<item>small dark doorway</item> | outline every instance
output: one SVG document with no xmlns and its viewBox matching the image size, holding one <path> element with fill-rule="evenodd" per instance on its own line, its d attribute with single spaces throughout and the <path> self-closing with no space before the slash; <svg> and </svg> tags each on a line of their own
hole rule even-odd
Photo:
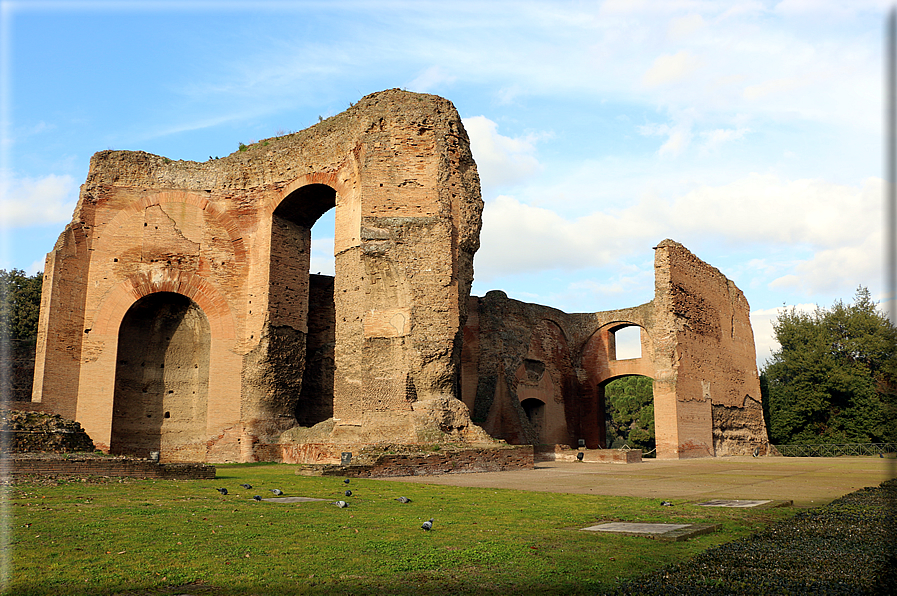
<svg viewBox="0 0 897 596">
<path fill-rule="evenodd" d="M 541 443 L 542 439 L 542 434 L 544 419 L 545 403 L 540 400 L 533 398 L 529 398 L 522 401 L 521 405 L 529 421 L 533 427 L 536 433 L 537 442 Z"/>
<path fill-rule="evenodd" d="M 204 459 L 204 453 L 191 454 L 205 442 L 211 336 L 209 323 L 201 308 L 186 296 L 168 292 L 150 294 L 135 302 L 124 316 L 119 330 L 110 449 L 112 453 L 146 457 L 152 451 L 168 452 L 184 448 L 178 459 Z"/>
</svg>

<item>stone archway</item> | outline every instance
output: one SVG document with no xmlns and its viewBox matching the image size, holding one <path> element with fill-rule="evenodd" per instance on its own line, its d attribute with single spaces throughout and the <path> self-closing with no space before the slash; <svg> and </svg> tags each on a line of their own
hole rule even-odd
<svg viewBox="0 0 897 596">
<path fill-rule="evenodd" d="M 654 383 L 651 377 L 644 375 L 623 375 L 607 379 L 599 385 L 600 398 L 604 406 L 601 416 L 607 425 L 606 448 L 618 448 L 626 445 L 633 449 L 640 448 L 646 453 L 656 449 L 654 426 Z"/>
<path fill-rule="evenodd" d="M 167 460 L 175 452 L 179 452 L 175 459 L 204 459 L 205 453 L 199 453 L 206 434 L 211 336 L 209 321 L 200 307 L 186 296 L 171 292 L 156 292 L 148 295 L 135 302 L 126 313 L 119 328 L 114 391 L 110 448 L 112 453 L 146 457 L 151 451 L 160 451 Z"/>
<path fill-rule="evenodd" d="M 312 426 L 333 416 L 333 392 L 335 331 L 334 278 L 326 275 L 312 275 L 310 271 L 312 229 L 323 214 L 336 207 L 337 191 L 329 185 L 313 182 L 295 189 L 282 200 L 272 213 L 271 250 L 269 281 L 269 308 L 273 334 L 281 335 L 284 343 L 289 343 L 291 335 L 302 342 L 302 358 L 287 364 L 284 377 L 276 389 L 288 393 L 288 401 L 299 426 Z"/>
</svg>

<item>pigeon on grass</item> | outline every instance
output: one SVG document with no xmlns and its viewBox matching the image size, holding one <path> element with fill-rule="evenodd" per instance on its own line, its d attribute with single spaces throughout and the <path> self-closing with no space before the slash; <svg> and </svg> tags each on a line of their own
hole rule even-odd
<svg viewBox="0 0 897 596">
<path fill-rule="evenodd" d="M 343 482 L 344 484 L 348 484 L 350 483 L 350 479 L 348 478 L 344 479 Z"/>
<path fill-rule="evenodd" d="M 226 495 L 228 494 L 228 490 L 225 488 L 217 488 L 216 490 L 222 495 Z"/>
<path fill-rule="evenodd" d="M 269 489 L 274 495 L 279 496 L 285 494 L 279 489 Z"/>
<path fill-rule="evenodd" d="M 401 497 L 396 498 L 397 501 L 404 504 L 412 502 L 410 501 L 412 500 L 404 496 L 399 496 Z"/>
<path fill-rule="evenodd" d="M 432 518 L 427 521 L 426 521 L 422 524 L 421 528 L 426 531 L 430 531 L 432 529 L 433 523 L 434 520 Z"/>
<path fill-rule="evenodd" d="M 251 489 L 252 487 L 250 484 L 244 483 L 239 485 L 241 486 L 241 487 L 247 490 Z"/>
<path fill-rule="evenodd" d="M 352 496 L 352 491 L 350 490 L 346 490 L 344 494 L 345 494 L 346 497 L 348 497 Z"/>
<path fill-rule="evenodd" d="M 251 498 L 255 501 L 259 501 L 259 503 L 262 499 L 262 497 L 258 495 L 255 495 Z"/>
<path fill-rule="evenodd" d="M 349 506 L 349 504 L 347 502 L 340 500 L 334 503 L 337 507 L 341 508 L 345 508 Z"/>
</svg>

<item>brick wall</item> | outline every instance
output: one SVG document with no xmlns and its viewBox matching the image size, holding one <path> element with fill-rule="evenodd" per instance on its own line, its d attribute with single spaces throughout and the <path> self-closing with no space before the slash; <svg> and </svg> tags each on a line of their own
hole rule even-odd
<svg viewBox="0 0 897 596">
<path fill-rule="evenodd" d="M 2 461 L 2 472 L 15 478 L 29 475 L 52 476 L 80 476 L 126 477 L 187 480 L 204 479 L 215 479 L 216 467 L 202 464 L 163 464 L 150 461 L 121 458 L 83 458 L 79 457 L 59 458 L 19 458 L 13 457 Z"/>
<path fill-rule="evenodd" d="M 533 469 L 534 457 L 532 445 L 524 446 L 512 446 L 496 449 L 492 448 L 457 450 L 424 454 L 385 454 L 380 456 L 371 464 L 364 465 L 336 466 L 325 466 L 322 470 L 323 475 L 366 477 L 425 476 L 455 473 L 492 472 L 514 469 Z"/>
</svg>

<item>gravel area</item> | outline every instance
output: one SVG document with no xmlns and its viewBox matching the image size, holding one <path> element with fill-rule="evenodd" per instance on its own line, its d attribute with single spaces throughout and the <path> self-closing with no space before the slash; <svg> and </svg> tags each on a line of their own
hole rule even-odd
<svg viewBox="0 0 897 596">
<path fill-rule="evenodd" d="M 661 595 L 665 596 L 803 594 L 811 595 L 897 594 L 897 508 L 897 478 L 875 487 L 868 487 L 849 494 L 824 506 L 802 512 L 755 535 L 711 549 L 688 561 L 622 584 L 612 596 Z"/>
</svg>

